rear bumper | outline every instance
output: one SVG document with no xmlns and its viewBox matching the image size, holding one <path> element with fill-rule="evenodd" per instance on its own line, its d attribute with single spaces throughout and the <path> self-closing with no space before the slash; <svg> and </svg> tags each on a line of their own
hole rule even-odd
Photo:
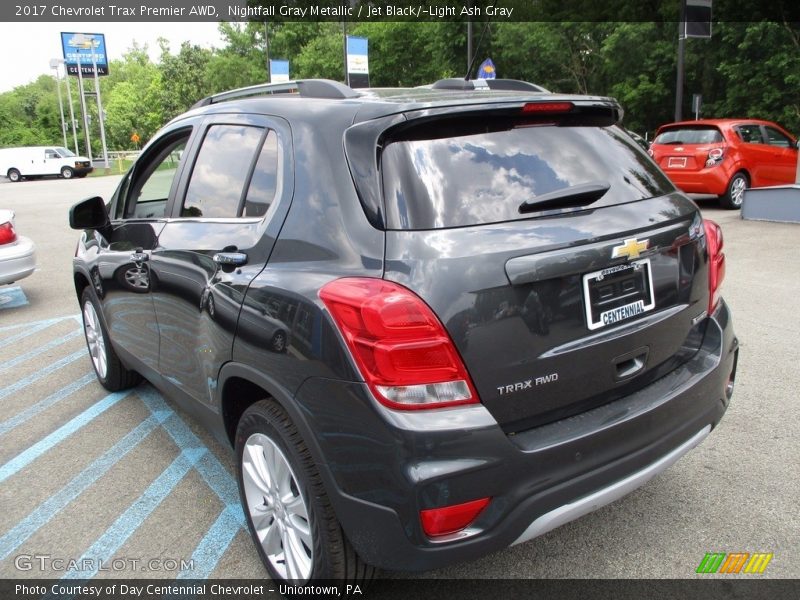
<svg viewBox="0 0 800 600">
<path fill-rule="evenodd" d="M 688 171 L 677 169 L 665 169 L 664 171 L 672 182 L 685 193 L 710 194 L 720 196 L 726 193 L 731 174 L 722 164 L 708 168 L 704 168 L 698 171 Z"/>
<path fill-rule="evenodd" d="M 702 347 L 690 361 L 640 391 L 594 410 L 508 437 L 481 406 L 402 415 L 377 408 L 362 384 L 310 379 L 299 390 L 296 399 L 307 408 L 315 444 L 326 461 L 319 466 L 337 515 L 351 543 L 365 561 L 386 569 L 427 570 L 470 559 L 527 540 L 621 497 L 664 469 L 701 441 L 722 417 L 727 408 L 738 348 L 727 308 L 723 302 L 710 319 Z M 468 530 L 435 542 L 425 537 L 419 522 L 420 509 L 456 504 L 485 497 L 493 499 Z"/>
<path fill-rule="evenodd" d="M 8 284 L 24 278 L 33 273 L 36 267 L 35 246 L 31 240 L 19 235 L 17 241 L 11 244 L 0 246 L 0 284 Z"/>
</svg>

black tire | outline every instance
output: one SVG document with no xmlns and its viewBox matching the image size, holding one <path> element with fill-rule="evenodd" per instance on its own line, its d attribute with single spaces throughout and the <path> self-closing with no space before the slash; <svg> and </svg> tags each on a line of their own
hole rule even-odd
<svg viewBox="0 0 800 600">
<path fill-rule="evenodd" d="M 750 184 L 749 179 L 746 173 L 740 171 L 733 175 L 729 183 L 725 194 L 720 197 L 720 205 L 724 208 L 732 210 L 740 209 L 742 204 L 744 191 Z"/>
<path fill-rule="evenodd" d="M 8 179 L 12 182 L 18 182 L 22 180 L 21 174 L 17 169 L 13 168 L 12 168 L 8 170 L 7 175 Z"/>
<path fill-rule="evenodd" d="M 90 287 L 86 287 L 81 296 L 81 306 L 84 328 L 84 332 L 92 364 L 99 382 L 108 390 L 113 392 L 133 387 L 141 382 L 141 376 L 136 372 L 126 368 L 116 354 L 112 346 L 106 329 L 101 316 L 99 305 Z M 97 336 L 98 331 L 101 337 L 102 343 L 97 344 Z M 94 317 L 94 323 L 90 324 L 92 313 Z"/>
<path fill-rule="evenodd" d="M 67 179 L 71 179 L 74 175 L 74 171 L 71 167 L 66 166 L 61 169 L 60 173 L 62 178 Z"/>
<path fill-rule="evenodd" d="M 238 423 L 235 442 L 237 462 L 237 478 L 243 507 L 254 544 L 263 563 L 273 581 L 294 583 L 318 579 L 326 579 L 359 585 L 363 589 L 375 574 L 375 569 L 362 561 L 350 545 L 334 513 L 315 463 L 304 441 L 288 415 L 274 400 L 266 399 L 251 405 L 244 413 Z M 250 506 L 256 511 L 263 511 L 258 517 L 263 530 L 275 528 L 274 536 L 280 536 L 280 550 L 283 551 L 286 537 L 278 526 L 282 520 L 284 532 L 290 519 L 289 511 L 270 503 L 269 490 L 264 492 L 265 486 L 253 486 L 252 469 L 248 469 L 248 485 L 244 479 L 244 455 L 246 447 L 249 461 L 263 457 L 265 462 L 262 467 L 269 473 L 267 454 L 263 449 L 267 447 L 280 449 L 280 456 L 289 466 L 288 474 L 292 493 L 297 492 L 294 504 L 299 496 L 308 519 L 302 523 L 310 532 L 310 548 L 303 543 L 305 553 L 310 554 L 308 570 L 310 574 L 307 578 L 289 577 L 275 568 L 282 568 L 290 572 L 286 560 L 283 568 L 276 557 L 270 559 L 265 550 L 270 534 L 265 534 L 263 545 L 256 531 Z M 276 491 L 281 483 L 272 479 Z M 248 489 L 251 495 L 248 502 Z"/>
</svg>

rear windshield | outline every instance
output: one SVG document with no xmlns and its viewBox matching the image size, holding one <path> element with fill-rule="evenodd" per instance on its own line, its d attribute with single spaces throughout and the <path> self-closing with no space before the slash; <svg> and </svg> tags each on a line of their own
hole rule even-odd
<svg viewBox="0 0 800 600">
<path fill-rule="evenodd" d="M 655 144 L 698 144 L 719 143 L 723 141 L 723 137 L 720 131 L 716 127 L 701 126 L 696 127 L 687 127 L 667 130 L 658 135 L 654 141 Z"/>
<path fill-rule="evenodd" d="M 405 139 L 388 143 L 381 154 L 381 167 L 388 228 L 404 230 L 435 229 L 477 225 L 542 216 L 542 211 L 520 211 L 521 204 L 535 201 L 538 196 L 586 184 L 609 186 L 609 191 L 589 208 L 635 201 L 667 194 L 675 189 L 666 177 L 634 141 L 617 127 L 560 126 L 550 125 L 515 127 L 462 135 L 450 130 L 439 137 L 429 129 L 420 135 L 423 139 Z"/>
</svg>

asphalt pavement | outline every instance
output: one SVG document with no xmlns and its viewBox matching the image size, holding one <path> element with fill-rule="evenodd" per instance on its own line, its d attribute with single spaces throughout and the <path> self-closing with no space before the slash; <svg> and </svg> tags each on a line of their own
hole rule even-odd
<svg viewBox="0 0 800 600">
<path fill-rule="evenodd" d="M 66 223 L 70 205 L 92 195 L 111 197 L 119 176 L 68 180 L 46 180 L 0 185 L 0 207 L 16 210 L 18 232 L 36 241 L 39 269 L 29 278 L 0 289 L 0 510 L 0 578 L 59 577 L 191 577 L 256 578 L 266 576 L 242 522 L 230 451 L 212 439 L 198 424 L 145 384 L 129 392 L 109 395 L 94 379 L 82 336 L 71 268 L 77 235 Z M 707 440 L 664 473 L 620 501 L 532 541 L 468 563 L 422 574 L 438 578 L 694 578 L 706 552 L 763 552 L 774 556 L 761 577 L 800 578 L 800 476 L 800 394 L 797 389 L 800 329 L 795 305 L 800 297 L 799 225 L 741 221 L 738 212 L 720 210 L 713 202 L 700 201 L 702 212 L 722 225 L 728 266 L 722 293 L 732 309 L 741 346 L 736 389 L 727 415 Z M 72 560 L 88 559 L 80 572 L 65 570 Z M 392 577 L 420 577 L 398 572 Z M 714 577 L 755 577 L 741 574 Z"/>
</svg>

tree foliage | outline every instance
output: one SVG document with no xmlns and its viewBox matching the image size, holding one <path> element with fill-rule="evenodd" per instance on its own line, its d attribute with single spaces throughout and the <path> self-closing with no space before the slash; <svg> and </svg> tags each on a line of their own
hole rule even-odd
<svg viewBox="0 0 800 600">
<path fill-rule="evenodd" d="M 291 78 L 321 77 L 344 80 L 343 51 L 344 32 L 369 38 L 371 85 L 378 87 L 422 85 L 446 77 L 461 77 L 466 71 L 466 24 L 443 22 L 430 23 L 368 22 L 343 24 L 330 22 L 279 23 L 220 23 L 223 47 L 210 50 L 188 43 L 173 51 L 165 40 L 159 41 L 160 59 L 153 63 L 145 48 L 134 45 L 120 60 L 112 61 L 109 76 L 100 78 L 109 150 L 135 148 L 131 136 L 136 133 L 144 144 L 163 124 L 208 94 L 267 80 L 267 46 L 270 57 L 290 60 Z M 626 126 L 644 134 L 673 119 L 676 79 L 677 23 L 662 20 L 674 6 L 656 2 L 658 22 L 530 22 L 475 24 L 474 41 L 483 36 L 476 63 L 491 55 L 500 77 L 529 80 L 557 92 L 615 96 L 624 107 Z M 795 133 L 800 133 L 800 23 L 768 21 L 748 22 L 733 20 L 714 24 L 712 40 L 687 39 L 683 113 L 689 119 L 692 93 L 703 94 L 703 117 L 754 117 L 777 121 Z M 0 95 L 0 146 L 62 144 L 60 117 L 54 77 L 44 74 L 35 81 Z M 99 140 L 97 109 L 91 98 L 87 102 L 95 155 Z M 70 78 L 75 117 L 80 121 L 76 78 Z M 68 119 L 66 89 L 61 87 Z M 90 79 L 84 83 L 88 91 L 93 84 Z"/>
</svg>

